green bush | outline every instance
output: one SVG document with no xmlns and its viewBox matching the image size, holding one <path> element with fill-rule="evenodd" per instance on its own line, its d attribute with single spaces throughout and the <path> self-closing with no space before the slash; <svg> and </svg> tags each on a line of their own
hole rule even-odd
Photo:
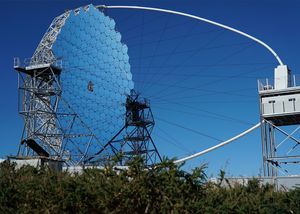
<svg viewBox="0 0 300 214">
<path fill-rule="evenodd" d="M 185 172 L 171 161 L 165 160 L 154 168 L 144 169 L 143 160 L 137 159 L 129 163 L 129 170 L 116 169 L 109 167 L 102 169 L 87 169 L 79 174 L 71 174 L 67 172 L 55 172 L 44 168 L 38 169 L 28 166 L 17 169 L 14 164 L 7 162 L 0 163 L 0 213 L 300 213 L 300 187 L 290 191 L 276 191 L 272 185 L 261 185 L 258 180 L 253 179 L 246 185 L 237 185 L 225 187 L 219 183 L 208 182 L 205 173 L 205 166 L 195 169 L 190 173 Z M 220 180 L 224 182 L 224 173 L 220 174 Z"/>
</svg>

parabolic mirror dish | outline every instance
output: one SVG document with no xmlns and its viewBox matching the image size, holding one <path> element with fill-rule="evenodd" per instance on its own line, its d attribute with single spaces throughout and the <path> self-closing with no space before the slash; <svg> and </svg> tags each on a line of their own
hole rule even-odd
<svg viewBox="0 0 300 214">
<path fill-rule="evenodd" d="M 95 137 L 97 143 L 89 141 L 88 137 L 84 140 L 76 138 L 65 144 L 66 150 L 70 152 L 73 157 L 85 154 L 86 157 L 93 154 L 100 149 L 99 144 L 104 145 L 121 129 L 124 124 L 124 117 L 126 110 L 125 106 L 126 98 L 134 86 L 130 70 L 129 57 L 127 53 L 127 46 L 121 42 L 121 34 L 115 30 L 115 21 L 104 14 L 93 6 L 88 6 L 67 12 L 54 20 L 48 30 L 36 51 L 33 57 L 32 65 L 34 60 L 47 62 L 53 58 L 62 60 L 62 69 L 60 77 L 62 92 L 62 101 L 58 108 L 58 112 L 70 112 L 70 108 L 82 122 L 72 124 L 72 129 L 71 133 L 86 133 L 86 129 L 91 131 Z M 66 120 L 63 122 L 63 127 L 67 127 L 70 121 Z M 46 44 L 42 48 L 42 42 Z"/>
</svg>

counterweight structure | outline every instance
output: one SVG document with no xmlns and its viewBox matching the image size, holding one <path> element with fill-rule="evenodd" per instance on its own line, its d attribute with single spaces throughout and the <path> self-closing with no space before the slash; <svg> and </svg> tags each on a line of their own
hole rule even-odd
<svg viewBox="0 0 300 214">
<path fill-rule="evenodd" d="M 300 140 L 299 134 L 300 124 L 300 88 L 297 84 L 296 78 L 291 76 L 291 73 L 286 65 L 282 65 L 275 69 L 274 78 L 274 84 L 270 83 L 268 79 L 264 81 L 258 81 L 258 85 L 260 104 L 261 133 L 264 175 L 267 176 L 287 175 L 292 174 L 290 165 L 300 164 L 300 152 L 299 148 Z"/>
</svg>

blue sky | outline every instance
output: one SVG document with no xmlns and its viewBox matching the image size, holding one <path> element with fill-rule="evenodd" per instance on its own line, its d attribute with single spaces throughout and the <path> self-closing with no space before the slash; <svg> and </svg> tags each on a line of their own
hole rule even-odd
<svg viewBox="0 0 300 214">
<path fill-rule="evenodd" d="M 121 10 L 109 10 L 105 13 L 116 20 L 117 28 L 122 33 L 122 41 L 128 45 L 131 65 L 136 88 L 146 97 L 150 98 L 156 123 L 156 128 L 153 135 L 161 155 L 181 157 L 214 145 L 221 140 L 225 140 L 246 129 L 259 121 L 258 109 L 257 78 L 272 77 L 277 62 L 267 50 L 245 38 L 213 26 L 184 18 L 152 12 Z M 18 114 L 17 75 L 13 68 L 13 57 L 18 56 L 22 58 L 31 56 L 53 18 L 66 10 L 92 3 L 88 1 L 2 1 L 0 11 L 2 32 L 0 43 L 0 94 L 1 100 L 0 123 L 0 157 L 16 153 L 21 134 L 23 124 Z M 156 7 L 176 10 L 193 14 L 226 24 L 246 32 L 261 39 L 275 49 L 294 74 L 299 73 L 300 63 L 298 52 L 300 48 L 299 12 L 300 6 L 299 0 L 279 1 L 275 0 L 249 1 L 218 0 L 200 1 L 193 0 L 181 1 L 177 0 L 131 1 L 92 1 L 94 5 L 100 4 L 115 5 L 136 5 Z M 252 134 L 219 150 L 185 164 L 188 169 L 203 163 L 208 163 L 208 175 L 215 174 L 222 168 L 232 175 L 256 175 L 260 173 L 261 159 L 260 134 L 258 130 Z"/>
</svg>

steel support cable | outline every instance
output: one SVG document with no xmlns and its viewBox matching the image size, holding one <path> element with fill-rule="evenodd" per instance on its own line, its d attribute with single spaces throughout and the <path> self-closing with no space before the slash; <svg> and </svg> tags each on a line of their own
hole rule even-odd
<svg viewBox="0 0 300 214">
<path fill-rule="evenodd" d="M 220 49 L 224 48 L 233 47 L 244 45 L 250 45 L 253 43 L 247 42 L 242 42 L 238 43 L 226 44 L 216 46 L 212 46 L 195 48 L 179 51 L 163 52 L 165 53 L 158 54 L 154 56 L 156 57 L 158 58 L 164 56 L 169 56 L 169 58 L 174 55 L 180 55 L 186 53 L 191 53 L 203 51 Z M 145 59 L 154 57 L 153 56 L 153 55 L 147 55 L 143 57 Z M 139 57 L 132 57 L 130 58 L 134 60 L 138 58 Z M 167 39 L 163 41 L 172 41 L 172 39 Z M 183 39 L 182 43 L 180 43 L 181 45 L 184 41 Z M 187 36 L 183 37 L 186 38 L 187 38 Z M 146 44 L 150 44 L 148 43 L 143 43 Z M 150 42 L 153 43 L 155 42 Z M 132 47 L 131 45 L 130 47 Z M 165 62 L 164 64 L 166 64 Z M 163 67 L 162 65 L 161 67 Z"/>
<path fill-rule="evenodd" d="M 160 97 L 167 97 L 173 94 L 177 94 L 177 95 L 184 92 L 188 90 L 189 89 L 186 89 L 167 94 L 164 92 L 168 92 L 167 88 L 168 89 L 172 87 L 170 86 L 168 86 L 157 92 L 153 93 L 153 95 L 148 98 L 152 98 L 158 96 L 159 93 L 160 95 Z M 244 51 L 253 46 L 253 44 L 246 46 L 224 57 L 217 61 L 216 65 Z M 222 78 L 219 79 L 205 83 L 200 85 L 201 88 L 203 88 L 203 86 L 214 84 L 219 81 L 221 81 L 224 79 Z M 191 76 L 187 76 L 187 77 L 177 81 L 173 83 L 172 84 L 172 85 L 176 85 L 185 81 L 186 81 L 191 78 Z M 207 68 L 205 72 L 207 72 L 210 70 L 208 69 Z M 164 93 L 163 95 L 161 94 Z"/>
<path fill-rule="evenodd" d="M 187 35 L 181 35 L 179 36 L 175 36 L 167 39 L 163 39 L 160 41 L 170 41 L 177 40 L 183 38 L 187 37 L 185 36 Z M 209 33 L 216 32 L 216 30 L 211 30 L 209 31 L 204 32 L 199 32 L 192 34 L 194 35 L 189 35 L 189 37 L 197 37 L 197 39 L 200 33 L 201 35 L 205 33 L 207 34 Z M 145 42 L 143 43 L 148 45 L 150 44 L 154 44 L 157 42 L 155 41 L 146 41 L 148 42 Z M 134 47 L 138 46 L 139 43 L 135 43 L 132 45 L 130 45 L 131 48 Z M 150 34 L 153 34 L 154 31 L 151 32 L 147 32 Z M 162 31 L 162 29 L 159 30 L 161 31 L 155 31 L 157 33 Z M 126 39 L 126 42 L 131 41 L 128 39 Z M 170 29 L 167 26 L 166 30 Z M 124 34 L 123 31 L 122 34 Z M 137 35 L 136 37 L 138 37 Z M 130 38 L 132 38 L 131 36 Z"/>
<path fill-rule="evenodd" d="M 137 62 L 138 69 L 137 73 L 141 72 L 142 57 L 144 46 L 143 42 L 144 40 L 144 31 L 145 25 L 144 27 L 145 20 L 145 16 L 143 12 L 142 17 L 141 23 L 142 21 L 141 27 L 142 31 L 141 29 L 139 40 L 138 55 L 137 59 L 138 63 Z M 140 78 L 142 78 L 141 75 Z"/>
<path fill-rule="evenodd" d="M 233 79 L 238 78 L 242 75 L 252 73 L 258 70 L 258 69 L 262 70 L 268 67 L 268 65 L 267 65 L 255 69 L 237 74 L 226 77 L 221 77 L 216 80 L 207 82 L 202 84 L 197 87 L 200 90 L 204 88 L 204 87 L 213 84 L 215 84 L 224 80 L 224 79 L 228 80 L 229 79 Z M 167 94 L 162 95 L 164 96 L 159 96 L 159 99 L 168 97 L 173 96 L 179 97 L 177 96 L 190 89 L 181 89 L 183 90 L 178 91 L 180 90 Z M 150 96 L 153 98 L 156 98 L 155 94 L 154 96 Z M 171 85 L 176 85 L 178 83 L 174 84 L 174 83 Z M 186 78 L 182 79 L 184 80 L 188 79 Z M 167 87 L 170 88 L 171 86 L 170 84 L 170 86 Z M 196 88 L 196 87 L 197 86 L 193 87 Z"/>
<path fill-rule="evenodd" d="M 240 75 L 228 75 L 230 76 L 224 75 L 217 75 L 209 74 L 205 75 L 201 74 L 172 74 L 172 76 L 182 76 L 184 77 L 189 76 L 196 77 L 201 75 L 201 78 L 218 78 L 227 79 L 231 79 L 239 77 L 239 78 L 252 79 L 257 79 L 257 77 L 244 75 L 251 72 L 248 71 L 246 72 L 240 73 Z M 86 70 L 90 69 L 93 65 L 92 63 L 90 64 L 86 64 L 89 66 L 68 66 L 68 68 L 72 69 L 76 69 L 76 68 L 80 69 L 84 69 Z M 147 75 L 158 74 L 161 76 L 167 75 L 165 73 L 157 72 L 153 73 L 139 73 L 134 75 L 140 75 L 145 76 Z M 196 66 L 194 67 L 202 67 L 200 66 L 194 65 Z M 102 70 L 95 70 L 96 72 Z M 269 64 L 269 65 L 271 64 L 267 63 L 265 64 Z M 229 65 L 227 66 L 231 66 L 233 65 Z M 174 86 L 172 85 L 172 87 L 176 87 Z M 197 90 L 200 88 L 196 88 Z M 145 82 L 147 81 L 142 81 Z M 133 67 L 132 65 L 131 67 Z M 207 67 L 209 67 L 208 65 Z"/>
<path fill-rule="evenodd" d="M 88 53 L 83 52 L 83 53 L 88 54 Z M 69 42 L 66 40 L 65 40 L 65 41 Z M 139 82 L 139 81 L 138 80 L 138 82 Z M 243 94 L 243 96 L 244 96 L 244 95 Z"/>
<path fill-rule="evenodd" d="M 168 53 L 158 54 L 154 57 L 166 56 L 170 56 L 165 60 L 163 64 L 166 64 L 168 60 L 169 62 L 171 57 L 177 54 L 188 53 L 190 54 L 182 61 L 184 61 L 189 60 L 200 52 L 204 50 L 215 49 L 219 49 L 225 47 L 233 47 L 237 45 L 237 43 L 235 44 L 230 44 L 211 47 L 209 45 L 214 42 L 214 40 L 218 39 L 223 32 L 221 32 L 221 34 L 213 38 L 200 47 L 201 48 L 186 50 L 180 51 L 176 51 L 178 47 L 179 46 L 175 46 L 175 47 L 172 51 Z M 176 65 L 174 70 L 169 70 L 168 72 L 164 73 L 158 73 L 151 75 L 152 78 L 144 83 L 144 85 L 151 85 L 151 81 L 149 80 L 155 80 L 155 83 L 159 79 L 161 79 L 157 77 L 163 77 L 161 78 L 168 76 L 172 73 L 172 77 L 174 75 L 174 71 L 177 70 L 186 65 L 180 62 Z M 185 78 L 172 84 L 173 85 L 177 85 L 177 84 L 187 80 L 187 79 L 191 78 L 192 75 L 186 75 Z M 153 93 L 150 97 L 155 97 L 153 94 L 160 94 L 161 97 L 161 91 Z M 167 91 L 165 89 L 171 88 L 170 87 L 170 86 L 166 86 L 162 91 L 163 93 Z M 251 47 L 253 45 L 248 42 L 246 43 L 238 43 L 239 45 L 242 44 L 247 44 Z M 226 59 L 232 57 L 232 55 L 230 55 L 225 58 Z M 185 39 L 180 43 L 181 45 L 185 40 Z M 131 57 L 131 59 L 135 59 L 135 57 Z M 188 39 L 188 36 L 184 37 Z M 146 58 L 150 56 L 147 56 L 143 58 Z M 224 61 L 224 59 L 221 59 L 221 61 Z M 160 66 L 163 67 L 163 65 Z M 213 66 L 212 66 L 210 67 L 215 67 Z M 153 78 L 156 77 L 155 79 Z"/>
<path fill-rule="evenodd" d="M 216 46 L 203 49 L 202 47 L 197 49 L 188 50 L 180 51 L 173 53 L 168 53 L 157 55 L 154 56 L 156 57 L 161 56 L 165 56 L 171 54 L 179 54 L 197 51 L 201 50 L 216 49 L 222 48 L 225 47 L 233 47 L 242 44 L 250 44 L 248 43 L 234 43 L 236 44 L 231 44 Z M 237 66 L 246 65 L 265 64 L 272 64 L 270 63 L 250 63 L 246 64 L 217 64 L 195 65 L 185 65 L 185 67 L 210 67 L 229 66 Z M 179 66 L 177 65 L 170 65 L 168 66 L 140 66 L 140 67 L 149 69 L 154 67 L 159 68 L 176 68 Z M 82 50 L 82 54 L 77 55 L 77 56 L 81 56 L 90 54 L 94 51 L 90 51 Z M 64 41 L 72 45 L 77 46 L 77 45 L 70 42 L 69 40 L 62 38 Z M 143 59 L 153 57 L 153 55 L 148 55 L 150 56 L 143 57 Z M 154 74 L 158 74 L 165 75 L 167 74 L 155 73 L 150 73 L 151 75 Z M 172 39 L 163 39 L 165 40 L 160 40 L 163 41 L 169 41 Z M 136 59 L 139 57 L 130 57 L 130 59 Z M 130 66 L 133 68 L 138 68 L 138 66 Z M 148 74 L 149 76 L 149 71 L 148 73 L 144 73 L 143 75 Z M 138 73 L 134 75 L 138 75 L 141 73 Z M 143 43 L 146 44 L 148 43 Z"/>
<path fill-rule="evenodd" d="M 121 19 L 117 21 L 118 23 L 118 25 L 123 25 L 133 19 L 131 18 L 137 14 L 132 13 L 126 16 L 126 17 Z M 105 14 L 104 12 L 105 15 L 109 16 L 109 14 L 107 13 Z"/>
<path fill-rule="evenodd" d="M 221 94 L 229 96 L 233 96 L 243 98 L 255 98 L 257 97 L 253 96 L 245 94 L 246 95 L 232 93 L 232 89 L 231 91 L 224 92 L 218 91 L 206 91 L 206 93 L 198 94 L 197 95 L 185 96 L 172 97 L 169 99 L 164 99 L 156 100 L 154 101 L 158 104 L 161 103 L 165 103 L 168 101 L 173 101 L 174 99 L 179 100 L 180 98 L 180 102 L 185 103 L 193 103 L 190 99 L 201 98 L 199 97 L 208 96 L 219 94 Z M 252 88 L 250 88 L 246 90 L 241 90 L 239 91 L 243 91 L 250 92 L 251 90 L 255 90 Z M 240 89 L 235 90 L 236 91 Z M 193 102 L 195 103 L 197 102 Z"/>
<path fill-rule="evenodd" d="M 157 51 L 158 51 L 163 38 L 164 38 L 167 26 L 168 26 L 169 22 L 165 22 L 164 24 L 164 28 L 163 29 L 160 33 L 158 40 L 157 39 L 156 44 L 153 52 L 150 58 L 150 63 L 149 61 L 148 66 L 152 65 L 153 64 L 153 60 L 155 59 L 157 55 Z M 142 70 L 141 67 L 142 67 L 139 63 L 139 72 L 140 74 Z M 141 90 L 146 86 L 142 84 L 141 86 Z M 149 67 L 146 71 L 146 73 L 148 72 L 150 68 Z"/>
<path fill-rule="evenodd" d="M 166 132 L 159 128 L 159 130 L 167 137 L 164 137 L 161 135 L 157 133 L 153 133 L 152 135 L 158 137 L 158 138 L 163 140 L 172 144 L 180 150 L 182 151 L 183 150 L 188 153 L 192 153 L 191 152 L 187 147 L 185 147 L 174 138 L 170 135 L 166 133 Z M 171 138 L 173 139 L 168 139 Z"/>
<path fill-rule="evenodd" d="M 156 117 L 157 120 L 161 121 L 170 125 L 172 125 L 185 130 L 199 135 L 213 140 L 215 141 L 222 142 L 223 140 L 204 133 L 194 129 L 189 128 L 173 122 L 168 121 L 164 119 Z"/>
<path fill-rule="evenodd" d="M 200 156 L 212 151 L 219 148 L 224 146 L 236 140 L 253 131 L 259 127 L 260 127 L 261 123 L 259 123 L 254 126 L 241 133 L 240 134 L 233 137 L 228 140 L 221 142 L 221 143 L 207 149 L 189 156 L 179 159 L 174 161 L 174 163 L 179 163 L 184 162 L 188 160 L 193 159 Z"/>
<path fill-rule="evenodd" d="M 250 99 L 247 99 L 243 100 L 238 100 L 240 101 L 235 100 L 219 101 L 197 101 L 199 102 L 192 101 L 188 101 L 182 102 L 185 104 L 212 104 L 210 103 L 221 104 L 229 103 L 231 104 L 240 103 L 244 104 L 249 103 L 253 103 L 254 100 Z M 166 102 L 151 102 L 152 104 L 161 105 L 167 105 L 170 103 Z M 255 101 L 257 101 L 256 98 Z"/>
<path fill-rule="evenodd" d="M 176 68 L 173 70 L 168 70 L 170 71 L 166 72 L 166 76 L 170 75 L 181 68 L 186 64 L 186 62 L 190 60 L 196 55 L 203 50 L 201 49 L 207 47 L 219 38 L 224 34 L 224 31 L 222 31 L 219 33 L 204 44 L 199 48 L 191 52 L 183 59 L 177 63 Z M 164 93 L 168 90 L 160 90 L 161 91 L 156 91 L 148 98 L 153 97 L 154 94 L 159 94 Z M 169 59 L 170 59 L 172 55 L 173 57 L 175 53 L 170 53 Z M 158 79 L 156 76 L 156 80 L 159 81 L 161 81 L 161 78 Z M 187 79 L 191 78 L 189 77 L 185 78 Z M 166 87 L 166 89 L 170 88 L 168 87 Z M 179 53 L 178 50 L 177 53 Z M 185 63 L 182 63 L 183 62 Z"/>
<path fill-rule="evenodd" d="M 250 62 L 246 63 L 227 63 L 215 65 L 216 64 L 203 64 L 185 65 L 185 67 L 213 67 L 230 66 L 241 66 L 258 65 L 273 65 L 273 63 L 267 62 Z M 172 68 L 176 68 L 176 65 L 169 65 L 165 66 L 151 66 L 151 68 L 163 68 L 167 69 Z M 147 66 L 143 66 L 143 68 L 147 68 Z M 134 68 L 136 66 L 130 66 Z"/>
<path fill-rule="evenodd" d="M 206 113 L 212 115 L 223 118 L 238 122 L 238 121 L 243 122 L 245 121 L 242 121 L 233 117 L 232 117 L 218 113 L 212 112 L 202 109 L 196 108 L 193 106 L 186 105 L 181 103 L 173 102 L 169 102 L 169 103 L 185 107 L 191 109 L 192 109 Z M 253 125 L 252 123 L 251 125 Z"/>
<path fill-rule="evenodd" d="M 211 95 L 219 93 L 226 94 L 234 96 L 243 96 L 243 97 L 247 95 L 235 94 L 233 93 L 231 94 L 232 91 L 228 91 L 222 92 L 210 90 L 206 90 L 204 91 L 210 92 L 212 93 L 206 94 L 205 93 L 205 96 L 207 95 Z M 75 66 L 73 67 L 68 67 L 71 68 L 77 68 L 81 70 L 88 70 L 87 68 L 89 67 L 82 67 L 84 66 L 78 67 L 80 66 Z M 187 88 L 189 89 L 199 90 L 203 90 L 204 89 L 192 88 Z M 191 96 L 191 97 L 195 97 L 204 96 L 204 95 L 199 95 L 195 96 Z M 161 101 L 167 101 L 169 100 L 163 99 L 158 100 Z M 186 87 L 175 86 L 178 88 L 186 88 Z M 163 85 L 161 84 L 155 83 L 157 84 L 155 85 Z M 187 97 L 182 97 L 185 98 L 189 98 Z M 229 78 L 231 78 L 230 76 Z M 167 86 L 169 86 L 168 84 Z M 175 87 L 174 85 L 173 87 Z"/>
<path fill-rule="evenodd" d="M 230 119 L 225 117 L 221 117 L 217 115 L 212 116 L 203 114 L 187 112 L 187 111 L 174 110 L 174 109 L 158 107 L 157 106 L 154 108 L 158 109 L 168 111 L 181 113 L 192 116 L 205 117 L 217 120 L 220 120 L 228 122 L 234 122 L 245 125 L 252 125 L 254 124 L 245 121 L 234 119 L 235 118 Z"/>
<path fill-rule="evenodd" d="M 184 21 L 184 22 L 177 24 L 170 25 L 165 29 L 168 30 L 178 27 L 183 26 L 185 26 L 190 22 L 188 21 Z M 157 30 L 153 30 L 148 32 L 149 35 L 160 32 L 163 29 L 159 29 Z M 128 36 L 127 41 L 133 40 L 137 40 L 136 39 L 140 37 L 138 36 L 134 36 L 133 37 L 129 37 Z M 197 33 L 207 33 L 214 32 L 217 30 L 208 30 L 199 32 Z M 152 24 L 154 22 L 148 22 Z M 197 35 L 196 33 L 195 37 Z"/>
<path fill-rule="evenodd" d="M 162 65 L 166 65 L 170 60 L 176 53 L 177 52 L 179 51 L 177 51 L 181 46 L 181 45 L 185 43 L 186 39 L 189 37 L 190 31 L 191 31 L 196 27 L 195 25 L 192 27 L 187 31 L 186 30 L 184 34 L 185 36 L 182 41 L 178 43 L 172 48 L 171 52 L 168 53 L 166 59 L 160 64 Z M 157 82 L 157 75 L 154 75 L 150 76 L 150 78 L 148 78 L 151 83 L 151 80 L 156 80 Z M 162 54 L 156 54 L 156 58 L 160 55 Z M 150 69 L 149 67 L 147 71 L 151 70 Z M 195 50 L 192 50 L 192 52 L 195 52 L 195 51 Z M 167 72 L 170 73 L 171 73 L 171 71 Z M 199 52 L 198 51 L 197 49 L 196 52 Z M 144 85 L 148 85 L 147 83 Z"/>
<path fill-rule="evenodd" d="M 192 77 L 198 77 L 200 76 L 202 78 L 208 78 L 206 79 L 213 78 L 232 78 L 233 76 L 234 75 L 229 76 L 223 75 L 209 75 L 193 74 L 172 74 L 172 76 L 183 77 L 191 76 Z M 148 72 L 150 73 L 146 73 L 134 74 L 137 75 L 141 75 L 145 76 L 155 74 L 157 74 L 161 76 L 165 76 L 165 74 L 160 72 L 153 73 L 152 71 L 152 73 Z M 240 76 L 239 77 L 239 78 L 250 79 L 255 79 L 256 81 L 257 77 L 256 76 L 242 75 Z M 145 82 L 144 80 L 143 82 Z"/>
<path fill-rule="evenodd" d="M 129 28 L 122 30 L 122 34 L 131 32 L 135 30 L 140 28 L 143 24 L 144 23 L 139 23 L 139 24 L 132 26 L 129 27 Z M 160 19 L 157 17 L 154 18 L 150 20 L 146 20 L 148 21 L 144 22 L 145 25 L 151 24 L 155 22 L 157 22 L 155 21 Z M 127 38 L 130 39 L 131 41 L 131 39 L 135 40 L 135 39 L 140 37 L 135 35 L 132 37 Z M 161 16 L 163 16 L 162 14 Z M 175 25 L 174 27 L 176 27 Z"/>
<path fill-rule="evenodd" d="M 228 30 L 236 33 L 246 37 L 256 42 L 266 48 L 276 59 L 280 65 L 284 65 L 282 61 L 275 51 L 268 45 L 262 41 L 246 33 L 236 29 L 220 23 L 209 20 L 204 18 L 189 14 L 181 12 L 171 10 L 167 10 L 158 8 L 145 7 L 137 6 L 110 6 L 100 5 L 95 7 L 99 8 L 118 9 L 131 9 L 146 10 L 162 12 L 188 17 L 205 22 L 211 24 L 215 25 Z M 207 149 L 203 151 L 181 159 L 175 161 L 175 163 L 178 163 L 186 161 L 197 157 L 216 149 L 221 147 L 238 139 L 247 134 L 251 132 L 257 128 L 260 127 L 261 123 L 256 124 L 256 125 L 234 137 L 215 146 Z"/>
<path fill-rule="evenodd" d="M 234 28 L 217 22 L 204 18 L 198 16 L 172 10 L 163 9 L 159 8 L 148 7 L 136 6 L 115 6 L 99 5 L 95 7 L 97 8 L 104 9 L 132 9 L 141 10 L 156 11 L 161 12 L 178 15 L 198 20 L 217 26 L 236 33 L 246 37 L 256 42 L 266 48 L 276 59 L 280 65 L 284 65 L 282 61 L 275 51 L 268 45 L 264 42 L 261 40 L 242 31 L 238 30 Z"/>
<path fill-rule="evenodd" d="M 247 95 L 245 94 L 233 93 L 238 90 L 222 91 L 207 89 L 205 89 L 193 87 L 177 85 L 169 84 L 163 84 L 155 82 L 150 82 L 152 83 L 147 82 L 150 84 L 158 86 L 164 86 L 174 88 L 189 90 L 196 91 L 207 92 L 210 94 L 203 94 L 192 96 L 193 97 L 197 97 L 209 95 L 216 94 L 222 94 L 230 96 L 245 97 L 256 97 L 258 96 Z M 138 83 L 143 83 L 147 81 L 134 81 Z M 158 99 L 155 101 L 165 100 L 169 100 L 167 99 Z M 180 98 L 186 98 L 186 96 L 182 96 L 184 97 L 179 97 Z M 178 99 L 178 95 L 177 97 L 176 95 L 176 99 Z M 153 97 L 151 98 L 156 98 L 154 97 Z M 248 88 L 247 90 L 249 90 Z M 165 97 L 164 95 L 163 97 Z"/>
<path fill-rule="evenodd" d="M 161 29 L 153 31 L 147 32 L 147 35 L 144 37 L 148 37 L 150 34 L 151 36 L 155 33 L 157 33 L 157 34 L 161 32 L 162 31 L 171 29 L 184 24 L 184 23 L 180 24 L 179 24 L 171 26 L 165 27 L 165 26 Z M 138 36 L 132 36 L 134 37 L 130 37 L 126 38 L 126 42 L 128 42 L 132 40 L 135 41 L 140 37 Z M 183 36 L 176 36 L 178 37 L 173 37 L 166 40 L 167 41 L 169 40 L 173 40 L 181 38 Z M 146 41 L 148 42 L 144 42 L 144 44 L 152 44 L 157 42 L 155 41 Z M 139 45 L 139 42 L 134 43 L 132 43 L 134 44 L 129 46 L 131 47 L 135 47 Z M 160 40 L 162 41 L 166 41 L 165 40 Z M 121 33 L 124 34 L 124 32 Z"/>
<path fill-rule="evenodd" d="M 176 11 L 172 10 L 168 10 L 159 8 L 146 7 L 138 6 L 113 6 L 99 5 L 95 7 L 97 8 L 101 8 L 101 9 L 105 8 L 110 9 L 128 9 L 145 10 L 154 11 L 172 14 L 178 15 L 191 18 L 205 22 L 222 28 L 236 33 L 248 38 L 252 40 L 266 48 L 276 59 L 280 65 L 284 65 L 282 61 L 275 51 L 268 45 L 266 43 L 259 39 L 246 33 L 226 25 L 210 20 L 197 16 L 186 13 Z"/>
</svg>

